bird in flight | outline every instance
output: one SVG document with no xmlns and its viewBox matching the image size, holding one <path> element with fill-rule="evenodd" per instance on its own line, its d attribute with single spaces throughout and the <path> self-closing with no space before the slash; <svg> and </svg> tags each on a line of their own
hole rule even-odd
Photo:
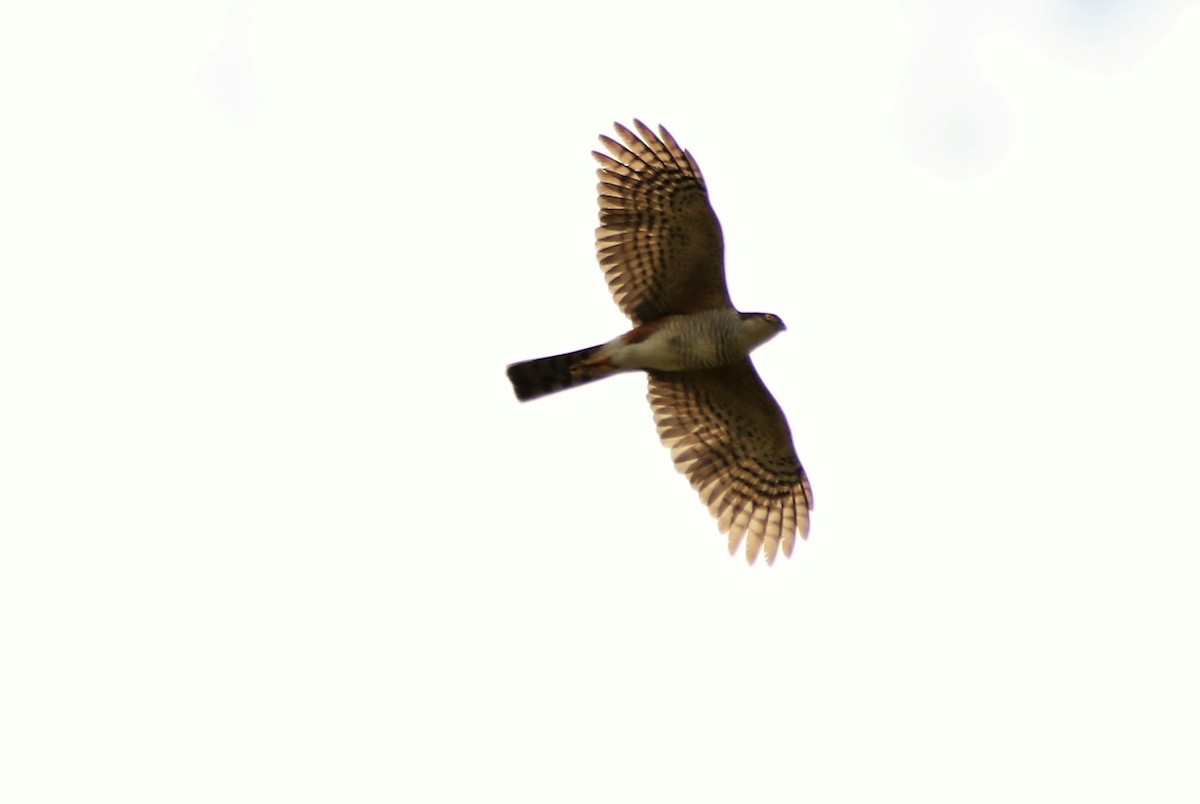
<svg viewBox="0 0 1200 804">
<path fill-rule="evenodd" d="M 731 555 L 745 538 L 747 561 L 753 563 L 761 551 L 770 565 L 780 548 L 790 558 L 797 533 L 807 538 L 813 499 L 811 488 L 794 448 L 786 418 L 748 358 L 751 351 L 785 329 L 782 319 L 772 313 L 741 313 L 734 308 L 725 283 L 722 231 L 708 200 L 705 182 L 696 162 L 661 125 L 657 133 L 635 119 L 635 131 L 614 123 L 620 141 L 600 135 L 608 154 L 596 152 L 600 225 L 596 230 L 597 256 L 617 305 L 632 321 L 634 329 L 604 344 L 565 354 L 511 364 L 506 371 L 519 400 L 524 401 L 623 372 L 646 371 L 650 380 L 648 397 L 662 442 L 728 537 Z"/>
</svg>

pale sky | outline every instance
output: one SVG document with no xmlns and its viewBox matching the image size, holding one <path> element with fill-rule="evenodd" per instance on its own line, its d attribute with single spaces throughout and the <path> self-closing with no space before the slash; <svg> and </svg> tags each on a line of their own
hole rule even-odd
<svg viewBox="0 0 1200 804">
<path fill-rule="evenodd" d="M 1020 0 L 1008 3 L 909 1 L 783 5 L 461 3 L 414 11 L 395 3 L 30 3 L 0 11 L 0 220 L 0 800 L 161 802 L 1194 801 L 1200 796 L 1198 413 L 1200 154 L 1200 10 L 1195 2 Z M 772 568 L 729 557 L 715 524 L 657 439 L 641 376 L 624 376 L 522 406 L 503 375 L 506 363 L 594 345 L 626 329 L 594 259 L 596 135 L 635 117 L 666 126 L 700 163 L 724 228 L 729 286 L 739 308 L 779 313 L 790 328 L 754 355 L 760 372 L 787 414 L 816 499 L 810 538 Z"/>
</svg>

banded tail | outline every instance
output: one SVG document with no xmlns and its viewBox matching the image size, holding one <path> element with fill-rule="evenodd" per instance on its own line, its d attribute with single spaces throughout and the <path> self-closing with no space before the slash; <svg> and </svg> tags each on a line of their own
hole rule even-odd
<svg viewBox="0 0 1200 804">
<path fill-rule="evenodd" d="M 511 364 L 507 369 L 507 373 L 519 401 L 527 401 L 555 392 L 591 382 L 616 372 L 616 368 L 606 361 L 587 362 L 604 347 L 599 345 L 574 352 Z"/>
</svg>

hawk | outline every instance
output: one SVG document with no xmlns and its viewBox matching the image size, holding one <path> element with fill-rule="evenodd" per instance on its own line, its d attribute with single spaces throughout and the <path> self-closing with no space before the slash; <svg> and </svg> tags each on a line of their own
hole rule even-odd
<svg viewBox="0 0 1200 804">
<path fill-rule="evenodd" d="M 813 501 L 811 488 L 795 451 L 786 418 L 748 358 L 751 351 L 785 329 L 782 319 L 772 313 L 741 313 L 732 306 L 724 278 L 723 239 L 720 224 L 709 203 L 704 179 L 694 158 L 661 125 L 657 133 L 635 119 L 636 133 L 618 123 L 613 125 L 620 141 L 600 135 L 608 154 L 596 152 L 600 225 L 596 230 L 597 256 L 617 305 L 632 321 L 634 329 L 604 344 L 565 354 L 511 364 L 506 369 L 518 399 L 524 401 L 623 372 L 645 370 L 650 380 L 648 397 L 662 442 L 728 536 L 731 555 L 745 538 L 747 561 L 753 563 L 761 550 L 772 564 L 780 547 L 790 557 L 797 531 L 806 538 Z"/>
</svg>

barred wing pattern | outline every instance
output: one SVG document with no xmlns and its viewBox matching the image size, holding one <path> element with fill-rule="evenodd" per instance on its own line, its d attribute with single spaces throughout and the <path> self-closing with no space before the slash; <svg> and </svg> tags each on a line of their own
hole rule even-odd
<svg viewBox="0 0 1200 804">
<path fill-rule="evenodd" d="M 638 325 L 670 314 L 691 313 L 732 306 L 725 283 L 723 261 L 723 241 L 719 222 L 708 201 L 706 187 L 698 165 L 689 153 L 681 149 L 665 128 L 659 127 L 660 136 L 635 119 L 636 134 L 618 123 L 613 125 L 622 143 L 602 135 L 601 140 L 612 155 L 592 152 L 601 166 L 597 171 L 601 226 L 595 230 L 597 254 L 614 298 L 624 313 Z"/>
<path fill-rule="evenodd" d="M 721 532 L 728 532 L 731 555 L 745 536 L 747 561 L 753 562 L 762 548 L 768 564 L 773 563 L 779 546 L 790 558 L 798 529 L 802 538 L 807 537 L 813 499 L 811 489 L 793 446 L 786 418 L 748 359 L 717 369 L 686 372 L 650 372 L 648 396 L 662 442 L 671 450 L 677 469 L 686 475 L 719 524 Z"/>
</svg>

